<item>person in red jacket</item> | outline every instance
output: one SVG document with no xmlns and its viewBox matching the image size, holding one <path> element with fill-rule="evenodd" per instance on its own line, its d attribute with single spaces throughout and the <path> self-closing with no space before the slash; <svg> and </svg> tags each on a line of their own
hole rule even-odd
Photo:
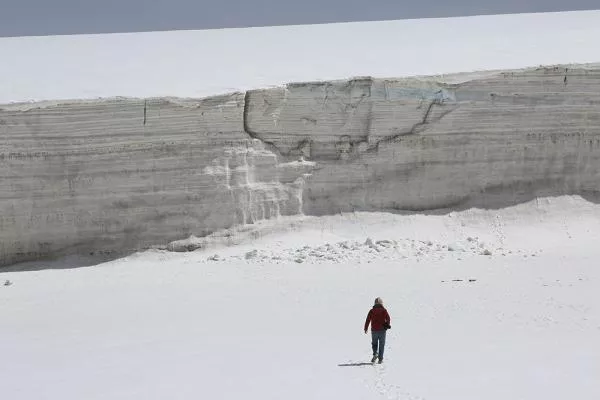
<svg viewBox="0 0 600 400">
<path fill-rule="evenodd" d="M 365 334 L 367 333 L 369 325 L 371 323 L 372 345 L 373 356 L 371 362 L 373 363 L 378 359 L 379 364 L 383 363 L 384 348 L 385 346 L 386 332 L 390 327 L 391 319 L 386 309 L 384 308 L 382 299 L 378 297 L 375 299 L 375 303 L 371 310 L 369 311 L 365 322 L 364 329 Z"/>
</svg>

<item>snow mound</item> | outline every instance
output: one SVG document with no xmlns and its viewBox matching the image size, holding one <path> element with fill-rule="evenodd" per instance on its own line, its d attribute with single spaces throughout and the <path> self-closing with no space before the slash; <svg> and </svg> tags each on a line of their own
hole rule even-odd
<svg viewBox="0 0 600 400">
<path fill-rule="evenodd" d="M 210 256 L 205 260 L 208 262 L 212 261 L 227 262 L 245 259 L 249 263 L 274 263 L 278 264 L 291 262 L 316 264 L 323 263 L 369 263 L 384 260 L 396 260 L 400 261 L 409 258 L 415 259 L 419 261 L 440 260 L 449 257 L 453 257 L 459 260 L 474 255 L 492 255 L 492 251 L 476 238 L 469 238 L 470 240 L 463 242 L 454 242 L 450 244 L 436 243 L 429 241 L 410 239 L 388 239 L 374 240 L 368 238 L 364 241 L 343 241 L 331 244 L 327 243 L 317 246 L 305 246 L 274 251 L 266 249 L 260 250 L 256 249 L 245 252 L 244 256 L 239 255 L 223 256 L 216 254 Z M 506 255 L 509 251 L 502 248 L 493 249 L 502 255 Z"/>
</svg>

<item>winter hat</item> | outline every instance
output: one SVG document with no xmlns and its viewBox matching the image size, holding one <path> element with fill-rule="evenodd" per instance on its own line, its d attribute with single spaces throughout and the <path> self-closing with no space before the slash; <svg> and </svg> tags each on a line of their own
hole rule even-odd
<svg viewBox="0 0 600 400">
<path fill-rule="evenodd" d="M 378 296 L 375 300 L 375 305 L 379 305 L 377 304 L 381 305 L 383 304 L 383 300 L 379 297 Z"/>
</svg>

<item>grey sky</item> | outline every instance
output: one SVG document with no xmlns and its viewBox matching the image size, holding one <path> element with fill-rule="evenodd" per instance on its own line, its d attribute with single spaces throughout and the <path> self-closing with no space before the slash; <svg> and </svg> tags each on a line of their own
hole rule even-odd
<svg viewBox="0 0 600 400">
<path fill-rule="evenodd" d="M 0 0 L 0 36 L 13 36 L 144 31 L 179 29 L 208 29 L 213 28 L 259 26 L 393 19 L 458 16 L 488 14 L 580 10 L 600 8 L 599 0 L 355 0 L 152 0 Z"/>
</svg>

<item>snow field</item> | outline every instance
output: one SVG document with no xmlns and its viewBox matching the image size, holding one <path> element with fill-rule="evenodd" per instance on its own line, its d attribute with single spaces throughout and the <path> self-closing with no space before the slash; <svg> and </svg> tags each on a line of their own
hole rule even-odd
<svg viewBox="0 0 600 400">
<path fill-rule="evenodd" d="M 599 62 L 600 10 L 586 11 L 425 19 L 255 28 L 89 35 L 0 38 L 0 49 L 3 61 L 0 65 L 0 103 L 123 96 L 130 97 L 202 97 L 281 85 L 291 82 L 344 79 L 356 76 L 373 76 L 382 78 L 459 73 L 495 69 L 511 69 L 559 64 Z"/>
<path fill-rule="evenodd" d="M 555 199 L 543 199 L 503 210 L 470 210 L 442 215 L 400 215 L 364 213 L 307 219 L 294 230 L 268 236 L 239 246 L 186 253 L 151 251 L 88 268 L 2 273 L 0 278 L 14 283 L 0 289 L 0 347 L 3 394 L 12 399 L 248 398 L 273 399 L 490 399 L 596 399 L 600 394 L 597 378 L 600 368 L 600 317 L 597 284 L 600 273 L 597 267 L 600 208 L 574 196 Z M 385 364 L 360 366 L 370 358 L 370 338 L 361 331 L 364 318 L 376 295 L 382 297 L 392 316 L 392 329 L 388 335 Z M 448 243 L 470 243 L 468 236 L 492 250 L 490 256 L 480 255 L 478 244 L 464 251 L 447 251 Z M 324 262 L 310 252 L 339 254 L 337 259 Z M 383 245 L 382 238 L 396 244 L 399 256 Z M 303 264 L 294 260 L 297 248 L 305 255 Z M 382 253 L 363 243 L 369 236 Z M 428 251 L 413 251 L 412 241 Z M 247 259 L 245 255 L 256 250 L 256 256 Z M 349 250 L 337 243 L 350 243 Z"/>
</svg>

